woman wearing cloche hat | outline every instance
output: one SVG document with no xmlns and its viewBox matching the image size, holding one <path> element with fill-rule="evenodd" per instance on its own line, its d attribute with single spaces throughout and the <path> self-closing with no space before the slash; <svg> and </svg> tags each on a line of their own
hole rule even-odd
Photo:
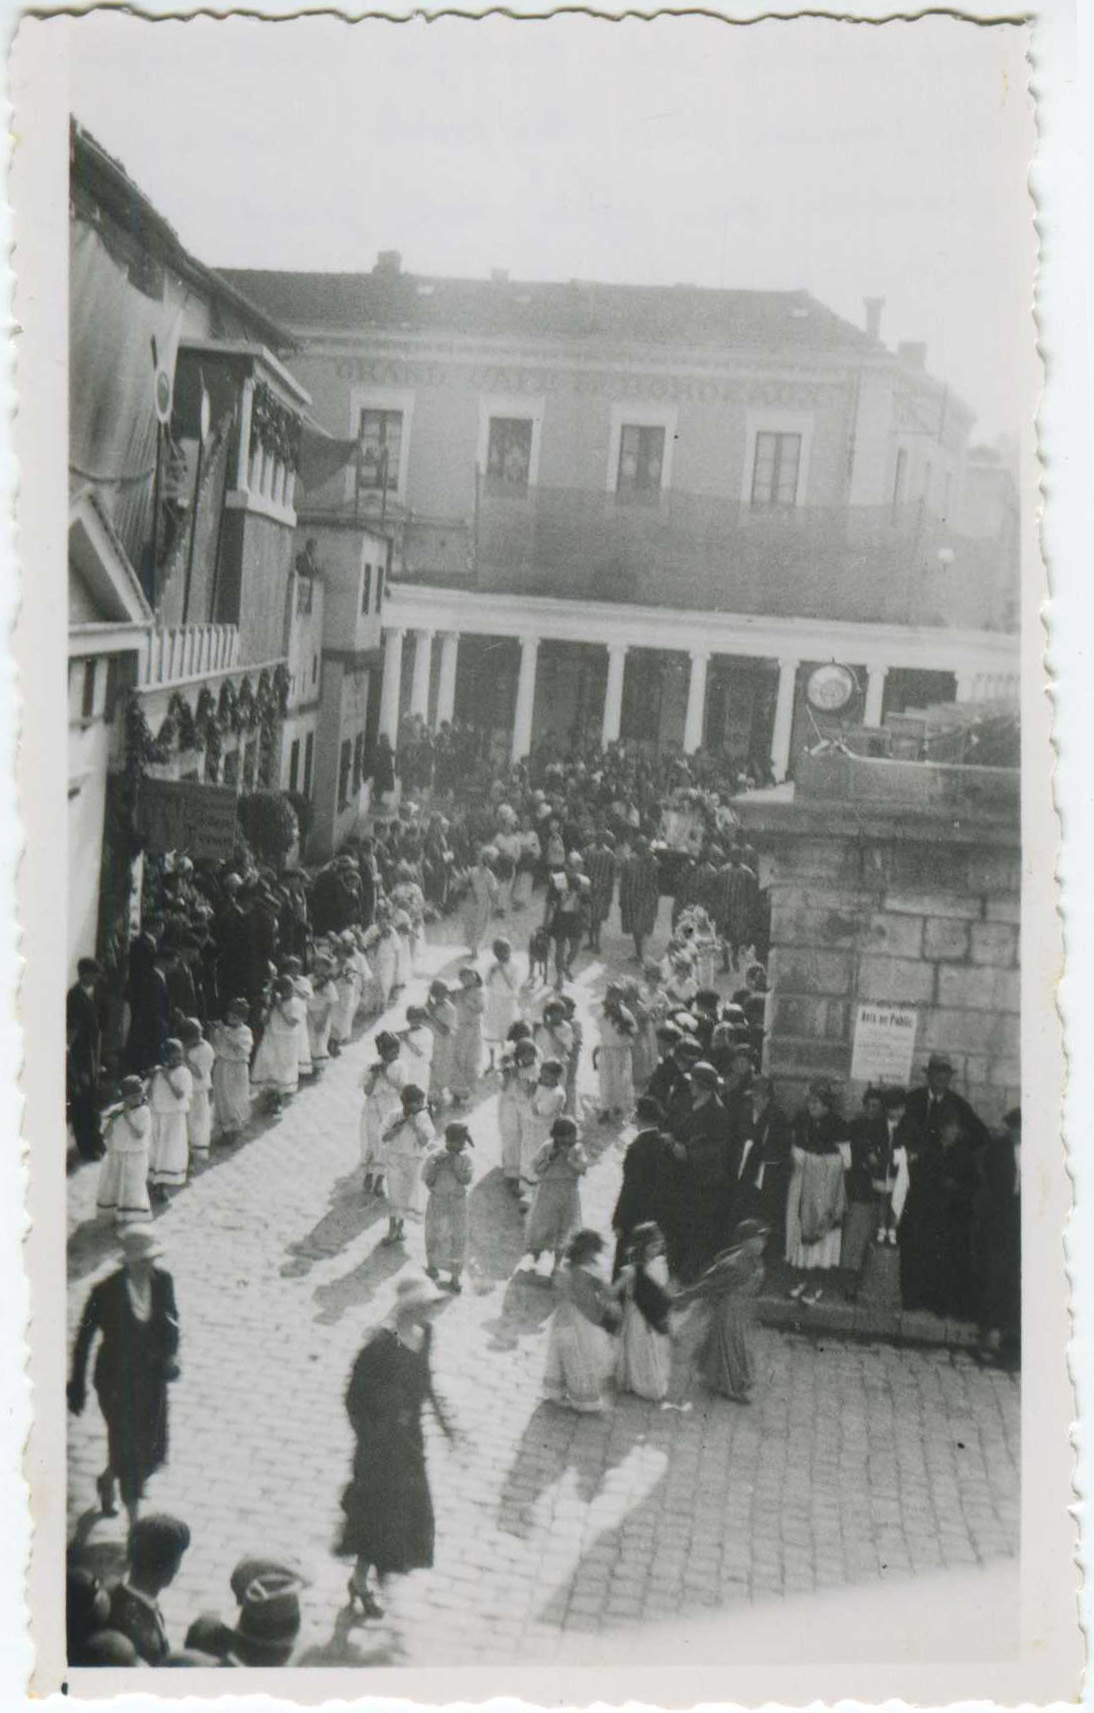
<svg viewBox="0 0 1094 1713">
<path fill-rule="evenodd" d="M 78 1416 L 86 1403 L 86 1368 L 96 1332 L 102 1336 L 93 1371 L 93 1382 L 107 1428 L 108 1462 L 97 1483 L 102 1513 L 113 1516 L 116 1483 L 132 1524 L 136 1522 L 147 1479 L 166 1461 L 168 1446 L 167 1383 L 178 1375 L 175 1361 L 179 1340 L 179 1323 L 171 1274 L 157 1264 L 165 1250 L 154 1225 L 130 1225 L 122 1234 L 123 1266 L 91 1288 L 74 1346 L 71 1378 L 67 1390 L 69 1408 Z"/>
<path fill-rule="evenodd" d="M 453 1430 L 435 1392 L 430 1368 L 431 1322 L 438 1305 L 446 1300 L 428 1280 L 410 1275 L 399 1280 L 394 1308 L 389 1320 L 370 1335 L 354 1363 L 346 1394 L 346 1408 L 356 1440 L 351 1480 L 340 1501 L 346 1517 L 335 1550 L 340 1555 L 354 1555 L 357 1561 L 348 1583 L 350 1606 L 369 1619 L 383 1614 L 368 1581 L 371 1569 L 381 1584 L 387 1576 L 433 1566 L 434 1514 L 426 1470 L 421 1416 L 424 1405 L 429 1402 L 444 1433 L 451 1439 Z"/>
</svg>

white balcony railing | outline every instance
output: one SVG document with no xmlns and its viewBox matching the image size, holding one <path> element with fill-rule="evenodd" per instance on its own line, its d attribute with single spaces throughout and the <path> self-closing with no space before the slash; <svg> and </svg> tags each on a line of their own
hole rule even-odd
<svg viewBox="0 0 1094 1713">
<path fill-rule="evenodd" d="M 140 688 L 170 685 L 232 669 L 238 664 L 240 649 L 239 628 L 233 624 L 207 624 L 155 630 L 151 634 L 140 665 Z"/>
</svg>

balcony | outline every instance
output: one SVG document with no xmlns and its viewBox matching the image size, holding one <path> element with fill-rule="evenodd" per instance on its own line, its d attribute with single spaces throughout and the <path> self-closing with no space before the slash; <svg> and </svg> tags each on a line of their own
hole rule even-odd
<svg viewBox="0 0 1094 1713">
<path fill-rule="evenodd" d="M 240 637 L 238 626 L 230 624 L 206 624 L 156 630 L 151 635 L 140 665 L 138 686 L 141 690 L 162 688 L 236 669 L 239 661 Z"/>
<path fill-rule="evenodd" d="M 644 503 L 586 490 L 537 488 L 514 497 L 483 491 L 473 521 L 407 518 L 399 580 L 446 586 L 760 615 L 991 630 L 1010 630 L 1018 566 L 994 541 L 960 536 L 919 505 L 900 508 L 801 507 L 782 511 L 756 511 L 725 499 L 670 491 Z"/>
</svg>

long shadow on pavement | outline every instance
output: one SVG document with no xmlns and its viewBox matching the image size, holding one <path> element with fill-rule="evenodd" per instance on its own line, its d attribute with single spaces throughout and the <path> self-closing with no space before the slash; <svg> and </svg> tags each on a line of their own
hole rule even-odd
<svg viewBox="0 0 1094 1713">
<path fill-rule="evenodd" d="M 529 1419 L 504 1482 L 498 1505 L 498 1529 L 519 1538 L 528 1538 L 538 1521 L 535 1515 L 538 1502 L 572 1470 L 576 1478 L 577 1498 L 587 1506 L 596 1498 L 612 1468 L 619 1464 L 644 1436 L 636 1430 L 620 1433 L 620 1416 L 581 1415 L 545 1401 L 537 1406 Z"/>
<path fill-rule="evenodd" d="M 329 1326 L 336 1324 L 347 1311 L 362 1307 L 372 1300 L 380 1286 L 406 1264 L 408 1257 L 407 1247 L 401 1243 L 388 1246 L 377 1244 L 357 1267 L 329 1284 L 317 1287 L 313 1297 L 320 1310 L 314 1317 L 317 1325 Z M 386 1214 L 386 1203 L 380 1202 L 372 1219 L 373 1224 Z"/>
<path fill-rule="evenodd" d="M 298 1278 L 306 1276 L 314 1266 L 323 1261 L 333 1259 L 387 1214 L 386 1203 L 380 1198 L 365 1199 L 361 1190 L 361 1172 L 356 1168 L 334 1182 L 331 1188 L 328 1211 L 309 1232 L 287 1245 L 286 1254 L 290 1257 L 281 1268 L 282 1278 Z"/>
</svg>

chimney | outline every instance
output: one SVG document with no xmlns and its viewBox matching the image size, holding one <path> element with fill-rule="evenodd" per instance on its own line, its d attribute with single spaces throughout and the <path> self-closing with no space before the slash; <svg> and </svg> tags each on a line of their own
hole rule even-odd
<svg viewBox="0 0 1094 1713">
<path fill-rule="evenodd" d="M 864 298 L 865 316 L 865 329 L 868 337 L 876 341 L 880 341 L 881 333 L 881 318 L 886 299 L 882 297 L 873 296 Z"/>
<path fill-rule="evenodd" d="M 398 277 L 401 271 L 401 253 L 395 250 L 378 252 L 376 262 L 373 270 L 376 275 L 384 277 Z"/>
<path fill-rule="evenodd" d="M 915 341 L 898 342 L 896 355 L 898 359 L 906 368 L 920 372 L 925 372 L 927 361 L 927 346 L 925 342 Z"/>
<path fill-rule="evenodd" d="M 491 269 L 490 276 L 491 282 L 495 284 L 506 284 L 509 280 L 509 273 L 508 269 L 495 267 Z"/>
</svg>

